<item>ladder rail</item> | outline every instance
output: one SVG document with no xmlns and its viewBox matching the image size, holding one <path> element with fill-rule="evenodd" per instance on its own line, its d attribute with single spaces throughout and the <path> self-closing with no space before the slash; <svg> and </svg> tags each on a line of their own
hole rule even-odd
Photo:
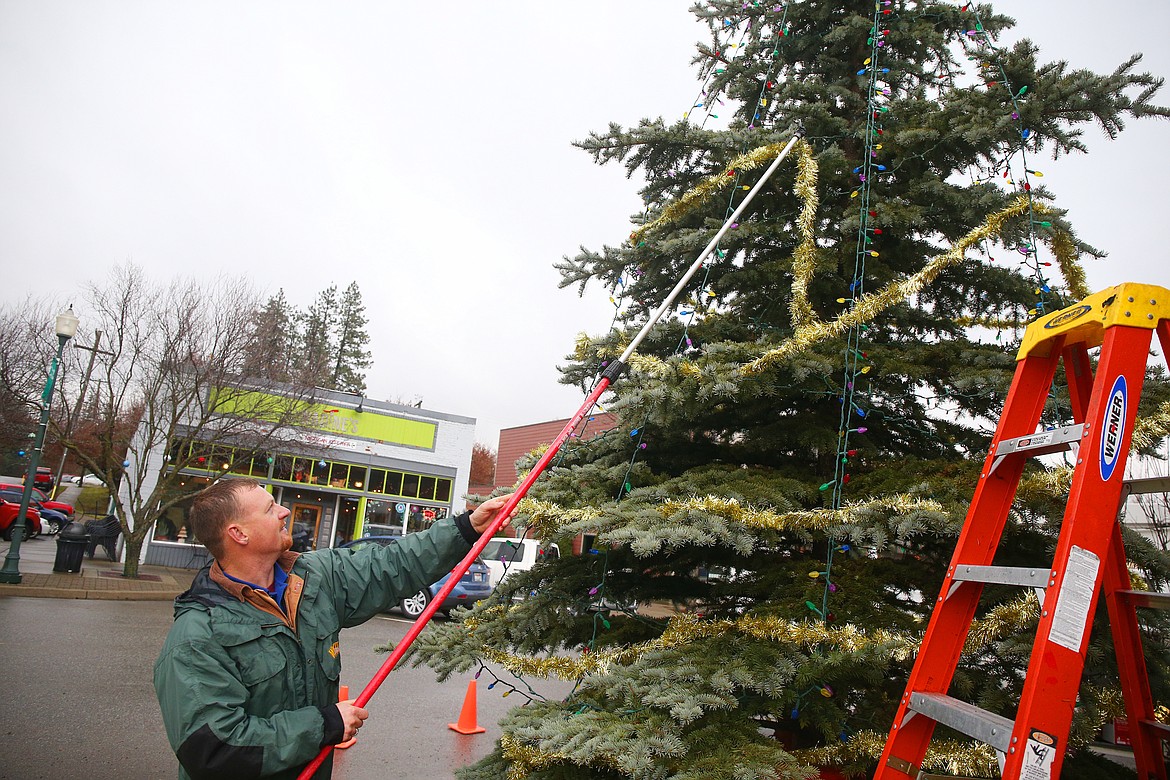
<svg viewBox="0 0 1170 780">
<path fill-rule="evenodd" d="M 1038 778 L 1059 777 L 1085 662 L 1093 619 L 1102 593 L 1109 611 L 1127 714 L 1135 725 L 1134 753 L 1142 780 L 1167 780 L 1160 740 L 1170 736 L 1170 727 L 1156 723 L 1135 606 L 1170 608 L 1170 594 L 1150 594 L 1130 590 L 1128 567 L 1117 512 L 1128 495 L 1170 487 L 1170 477 L 1127 482 L 1123 478 L 1143 383 L 1151 337 L 1156 331 L 1165 355 L 1170 355 L 1170 289 L 1129 284 L 1108 289 L 1029 325 L 1017 357 L 1017 369 L 961 533 L 874 778 L 916 778 L 936 723 L 944 723 L 999 750 L 1003 778 Z M 1014 721 L 947 696 L 985 583 L 1033 587 L 1041 596 L 1041 615 Z M 1076 464 L 1051 568 L 992 566 L 1027 457 L 1075 447 Z M 1034 435 L 1059 362 L 1064 364 L 1074 425 Z M 1088 348 L 1101 347 L 1095 371 Z"/>
<path fill-rule="evenodd" d="M 897 767 L 919 767 L 930 742 L 935 722 L 927 717 L 907 717 L 911 710 L 910 692 L 945 694 L 949 688 L 982 592 L 982 583 L 971 583 L 949 598 L 956 568 L 962 565 L 991 566 L 997 544 L 1007 520 L 1024 466 L 1023 456 L 1011 458 L 992 471 L 996 448 L 993 444 L 987 454 L 977 487 L 926 632 L 879 763 L 877 779 L 888 769 L 893 777 L 914 777 L 909 771 Z M 1053 350 L 1051 354 L 1028 356 L 1019 362 L 993 442 L 1019 437 L 1035 431 L 1046 401 L 1046 391 L 1041 393 L 1023 391 L 1051 385 L 1061 351 Z"/>
</svg>

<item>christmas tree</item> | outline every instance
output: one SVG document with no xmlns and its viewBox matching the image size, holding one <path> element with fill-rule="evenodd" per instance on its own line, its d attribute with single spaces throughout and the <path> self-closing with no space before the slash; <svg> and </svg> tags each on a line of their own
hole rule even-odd
<svg viewBox="0 0 1170 780">
<path fill-rule="evenodd" d="M 484 669 L 526 700 L 507 718 L 499 747 L 464 778 L 812 778 L 822 766 L 853 774 L 872 773 L 960 528 L 1013 370 L 1015 349 L 1026 323 L 1088 294 L 1078 258 L 1101 253 L 1078 238 L 1037 167 L 1041 157 L 1085 150 L 1083 127 L 1095 123 L 1113 138 L 1128 119 L 1169 114 L 1151 101 L 1163 81 L 1136 71 L 1137 55 L 1106 76 L 1040 61 L 1031 42 L 1005 43 L 1013 22 L 988 6 L 880 0 L 876 4 L 709 2 L 694 7 L 712 33 L 695 58 L 702 82 L 694 105 L 680 121 L 644 120 L 636 128 L 611 127 L 579 143 L 599 164 L 618 163 L 644 179 L 645 208 L 627 242 L 563 260 L 563 285 L 601 284 L 611 290 L 617 313 L 611 332 L 581 339 L 563 380 L 588 388 L 666 295 L 788 138 L 799 135 L 798 147 L 716 248 L 669 319 L 653 330 L 606 403 L 624 425 L 601 436 L 574 438 L 525 500 L 515 523 L 567 550 L 579 536 L 586 549 L 508 578 L 463 620 L 425 633 L 415 655 L 442 675 Z M 990 585 L 951 693 L 1009 718 L 1021 686 L 1039 606 L 1032 595 Z M 1068 468 L 1051 460 L 1030 465 L 997 564 L 1048 566 L 1062 513 Z M 1089 654 L 1064 776 L 1109 776 L 1084 746 L 1122 708 L 1102 609 Z M 925 768 L 973 777 L 997 774 L 992 751 L 939 733 Z M 1143 392 L 1139 445 L 1149 449 L 1170 427 L 1170 386 L 1154 368 Z M 1126 535 L 1134 576 L 1155 589 L 1170 580 L 1170 557 L 1133 533 Z M 1146 644 L 1156 701 L 1169 701 L 1170 641 L 1155 617 Z M 1071 422 L 1067 394 L 1057 386 L 1042 419 L 1053 426 Z M 540 699 L 538 677 L 577 681 L 563 702 Z"/>
</svg>

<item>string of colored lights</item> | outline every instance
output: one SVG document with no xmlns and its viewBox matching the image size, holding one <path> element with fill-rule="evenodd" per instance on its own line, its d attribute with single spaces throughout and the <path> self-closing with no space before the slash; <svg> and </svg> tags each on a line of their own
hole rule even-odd
<svg viewBox="0 0 1170 780">
<path fill-rule="evenodd" d="M 884 129 L 882 118 L 890 109 L 883 101 L 893 92 L 883 77 L 890 72 L 882 57 L 889 31 L 882 26 L 883 18 L 890 15 L 890 0 L 876 0 L 867 41 L 869 53 L 856 75 L 866 77 L 866 119 L 861 163 L 852 171 L 858 178 L 858 186 L 849 196 L 858 203 L 859 218 L 853 271 L 847 294 L 837 302 L 851 309 L 865 293 L 866 259 L 881 256 L 875 245 L 883 230 L 875 224 L 878 217 L 872 184 L 888 167 L 878 161 Z M 856 458 L 858 450 L 852 447 L 851 436 L 867 434 L 867 426 L 853 420 L 865 421 L 868 412 L 857 400 L 863 395 L 858 386 L 859 381 L 868 381 L 872 367 L 861 344 L 869 326 L 860 320 L 849 327 L 845 338 L 843 376 L 839 395 L 840 415 L 833 478 L 820 486 L 820 491 L 829 493 L 829 509 L 838 510 L 842 507 L 844 487 L 850 482 L 850 458 Z M 824 571 L 811 571 L 808 577 L 822 582 L 820 605 L 806 600 L 806 607 L 826 624 L 835 620 L 835 614 L 830 608 L 830 596 L 840 590 L 832 575 L 835 554 L 849 552 L 851 547 L 829 536 Z"/>
<path fill-rule="evenodd" d="M 988 90 L 1003 89 L 1011 107 L 1010 116 L 1019 136 L 1019 143 L 1004 156 L 1002 176 L 1009 186 L 1021 191 L 1028 203 L 1027 240 L 1014 248 L 1022 257 L 1020 264 L 1028 267 L 1034 282 L 1033 292 L 1036 297 L 1035 306 L 1026 313 L 1032 318 L 1044 316 L 1052 306 L 1050 282 L 1043 269 L 1052 267 L 1052 261 L 1040 259 L 1037 227 L 1051 232 L 1053 228 L 1051 221 L 1038 218 L 1031 177 L 1043 178 L 1044 174 L 1029 163 L 1029 141 L 1034 135 L 1023 119 L 1022 101 L 1026 99 L 1030 87 L 1025 84 L 1017 89 L 1008 75 L 1002 54 L 983 25 L 978 6 L 974 3 L 967 3 L 960 8 L 961 12 L 970 14 L 973 24 L 959 39 L 959 43 L 970 59 L 975 61 Z M 1044 411 L 1045 425 L 1050 428 L 1057 427 L 1071 420 L 1071 408 L 1061 408 L 1057 401 Z M 1056 392 L 1064 382 L 1063 377 L 1057 377 L 1051 398 L 1058 399 L 1064 394 Z M 1019 177 L 1013 172 L 1012 160 L 1018 154 L 1020 160 L 1019 168 L 1022 173 Z"/>
<path fill-rule="evenodd" d="M 976 3 L 967 3 L 960 8 L 961 12 L 969 13 L 974 23 L 959 40 L 962 47 L 969 57 L 977 62 L 988 89 L 1001 88 L 1006 92 L 1011 105 L 1010 115 L 1020 137 L 1018 145 L 1022 174 L 1018 182 L 1012 170 L 1010 159 L 1004 161 L 1003 178 L 1012 186 L 1021 189 L 1029 204 L 1027 241 L 1014 249 L 1024 257 L 1019 264 L 1028 266 L 1035 281 L 1034 293 L 1037 297 L 1036 306 L 1028 313 L 1032 316 L 1044 316 L 1051 304 L 1049 297 L 1052 291 L 1042 269 L 1051 266 L 1051 262 L 1039 260 L 1037 227 L 1051 229 L 1051 222 L 1037 219 L 1034 207 L 1031 177 L 1043 178 L 1043 173 L 1032 168 L 1028 160 L 1028 143 L 1033 133 L 1024 123 L 1021 103 L 1028 91 L 1028 85 L 1022 85 L 1017 89 L 1007 74 L 1000 51 L 983 26 Z"/>
</svg>

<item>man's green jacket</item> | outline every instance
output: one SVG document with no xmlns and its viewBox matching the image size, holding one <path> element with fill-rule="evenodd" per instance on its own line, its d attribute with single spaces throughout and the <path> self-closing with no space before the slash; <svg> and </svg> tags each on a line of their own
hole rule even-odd
<svg viewBox="0 0 1170 780">
<path fill-rule="evenodd" d="M 223 578 L 214 562 L 197 574 L 190 589 L 175 600 L 175 621 L 154 667 L 154 683 L 170 743 L 180 762 L 179 778 L 294 778 L 325 744 L 341 742 L 341 720 L 337 708 L 341 665 L 339 630 L 360 624 L 441 578 L 467 553 L 476 536 L 464 514 L 455 520 L 441 520 L 427 531 L 409 535 L 386 547 L 371 545 L 356 549 L 329 549 L 305 554 L 285 553 L 279 564 L 290 572 L 284 615 L 269 598 L 269 612 L 255 604 L 264 601 L 246 586 L 244 595 L 233 595 L 220 584 Z M 331 759 L 315 777 L 328 778 L 331 771 Z"/>
</svg>

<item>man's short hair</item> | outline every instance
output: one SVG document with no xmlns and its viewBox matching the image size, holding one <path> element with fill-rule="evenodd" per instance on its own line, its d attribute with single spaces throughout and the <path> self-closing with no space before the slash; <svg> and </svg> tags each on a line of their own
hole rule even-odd
<svg viewBox="0 0 1170 780">
<path fill-rule="evenodd" d="M 215 559 L 220 559 L 224 551 L 223 533 L 225 528 L 237 515 L 240 509 L 238 495 L 242 492 L 260 486 L 259 481 L 249 478 L 224 478 L 213 483 L 194 496 L 188 518 L 197 540 L 203 544 Z"/>
</svg>

